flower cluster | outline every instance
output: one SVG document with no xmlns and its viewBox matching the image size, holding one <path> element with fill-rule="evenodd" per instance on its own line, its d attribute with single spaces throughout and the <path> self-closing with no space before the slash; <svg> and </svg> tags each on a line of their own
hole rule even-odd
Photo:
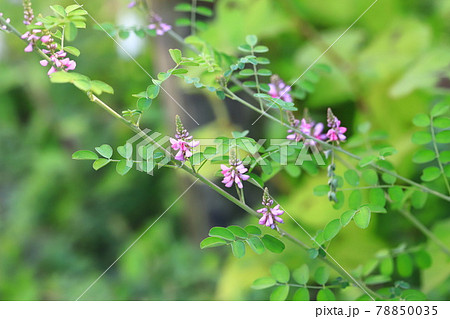
<svg viewBox="0 0 450 319">
<path fill-rule="evenodd" d="M 286 102 L 292 102 L 293 100 L 291 96 L 288 92 L 292 91 L 291 90 L 291 87 L 286 85 L 280 78 L 278 75 L 273 75 L 271 78 L 271 82 L 272 83 L 268 84 L 270 89 L 268 93 L 271 97 L 275 98 L 279 98 L 285 101 Z"/>
<path fill-rule="evenodd" d="M 256 211 L 264 216 L 260 217 L 259 224 L 264 225 L 273 229 L 277 228 L 276 227 L 276 223 L 284 223 L 283 219 L 278 216 L 283 215 L 284 211 L 280 209 L 280 205 L 277 204 L 275 207 L 272 207 L 274 202 L 270 196 L 267 188 L 265 187 L 263 197 L 262 204 L 264 207 Z"/>
<path fill-rule="evenodd" d="M 321 140 L 326 140 L 326 134 L 322 134 L 324 127 L 323 123 L 315 123 L 307 116 L 307 112 L 305 108 L 305 114 L 301 121 L 295 118 L 293 114 L 289 110 L 288 114 L 290 125 L 295 129 L 300 130 L 304 134 L 315 138 Z M 298 142 L 304 140 L 305 145 L 316 145 L 316 141 L 306 138 L 299 133 L 289 128 L 288 133 L 286 139 Z"/>
<path fill-rule="evenodd" d="M 347 131 L 347 127 L 341 127 L 341 121 L 333 114 L 331 109 L 329 108 L 328 107 L 327 118 L 327 124 L 329 128 L 330 128 L 326 134 L 327 137 L 329 141 L 335 141 L 337 142 L 346 140 L 346 136 L 343 134 Z"/>
<path fill-rule="evenodd" d="M 0 22 L 0 29 L 2 30 L 6 30 L 4 31 L 8 30 L 7 26 L 6 25 L 2 25 Z M 10 23 L 11 20 L 9 19 L 11 18 L 7 18 L 4 20 L 8 23 Z M 0 12 L 0 17 L 4 16 L 2 15 L 4 14 Z"/>
<path fill-rule="evenodd" d="M 31 2 L 30 0 L 25 0 L 23 1 L 24 13 L 24 19 L 23 23 L 26 25 L 31 25 L 35 17 L 33 11 L 32 7 Z"/>
<path fill-rule="evenodd" d="M 188 131 L 184 127 L 179 116 L 177 114 L 176 119 L 176 131 L 175 138 L 170 138 L 171 148 L 179 152 L 175 156 L 176 160 L 183 162 L 192 156 L 192 153 L 191 149 L 199 145 L 199 141 L 195 141 L 192 136 L 190 136 Z"/>
<path fill-rule="evenodd" d="M 172 26 L 163 22 L 161 17 L 155 14 L 153 14 L 152 17 L 152 22 L 149 26 L 148 24 L 148 28 L 152 30 L 156 30 L 156 34 L 158 35 L 162 35 L 172 29 Z"/>
<path fill-rule="evenodd" d="M 222 171 L 220 172 L 224 175 L 224 179 L 222 181 L 225 185 L 225 187 L 232 187 L 233 183 L 236 183 L 237 186 L 242 189 L 243 187 L 242 181 L 248 180 L 250 176 L 245 174 L 249 169 L 245 168 L 241 161 L 232 156 L 229 162 L 229 167 L 223 164 L 221 166 Z"/>
<path fill-rule="evenodd" d="M 20 37 L 25 40 L 28 41 L 28 44 L 24 50 L 26 52 L 32 52 L 38 43 L 39 39 L 40 41 L 42 36 L 42 31 L 41 26 L 42 28 L 42 22 L 38 22 L 33 25 L 37 27 L 25 33 Z"/>
</svg>

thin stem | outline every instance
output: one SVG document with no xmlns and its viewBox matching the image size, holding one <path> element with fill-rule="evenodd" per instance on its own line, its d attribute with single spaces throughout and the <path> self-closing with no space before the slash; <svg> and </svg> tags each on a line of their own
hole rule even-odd
<svg viewBox="0 0 450 319">
<path fill-rule="evenodd" d="M 394 185 L 377 185 L 373 186 L 366 186 L 350 188 L 338 188 L 339 191 L 348 191 L 357 190 L 368 189 L 387 188 L 399 187 L 403 189 L 414 188 L 415 188 L 414 186 L 410 186 Z"/>
<path fill-rule="evenodd" d="M 431 116 L 430 123 L 430 127 L 432 139 L 432 142 L 438 164 L 440 171 L 445 183 L 448 192 L 450 195 L 450 187 L 449 182 L 446 176 L 442 163 L 440 159 L 440 154 L 437 145 L 436 140 L 433 123 L 433 116 Z"/>
<path fill-rule="evenodd" d="M 197 0 L 192 0 L 191 11 L 191 35 L 195 35 L 196 33 L 196 24 L 195 26 L 196 20 L 196 16 Z"/>
<path fill-rule="evenodd" d="M 441 242 L 439 238 L 438 238 L 426 227 L 414 216 L 408 211 L 400 208 L 399 213 L 402 215 L 418 228 L 422 233 L 437 245 L 438 245 L 441 250 L 448 256 L 450 256 L 450 252 L 449 248 L 445 246 L 445 244 Z"/>
</svg>

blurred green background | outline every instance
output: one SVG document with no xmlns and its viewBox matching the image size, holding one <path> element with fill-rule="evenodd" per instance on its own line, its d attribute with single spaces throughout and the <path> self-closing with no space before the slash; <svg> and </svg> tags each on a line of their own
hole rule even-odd
<svg viewBox="0 0 450 319">
<path fill-rule="evenodd" d="M 24 43 L 12 35 L 0 33 L 0 300 L 74 300 L 191 184 L 191 180 L 180 172 L 162 170 L 151 176 L 133 170 L 123 178 L 111 167 L 95 172 L 86 162 L 71 161 L 71 154 L 78 149 L 91 149 L 104 143 L 121 146 L 133 133 L 89 102 L 83 94 L 72 86 L 51 84 L 36 55 L 23 53 Z M 312 95 L 301 103 L 323 120 L 326 108 L 332 106 L 352 135 L 359 124 L 370 121 L 373 129 L 387 132 L 390 143 L 400 151 L 392 159 L 400 174 L 419 181 L 420 169 L 410 161 L 416 147 L 409 140 L 415 129 L 410 122 L 415 114 L 428 111 L 436 99 L 450 92 L 450 1 L 434 0 L 380 0 L 333 47 L 320 61 L 333 67 L 331 74 L 323 76 Z M 268 274 L 270 265 L 279 259 L 294 269 L 306 262 L 314 267 L 315 263 L 290 242 L 282 255 L 248 253 L 244 258 L 237 260 L 224 248 L 201 251 L 199 245 L 211 226 L 246 225 L 255 221 L 202 185 L 197 185 L 172 208 L 82 297 L 86 300 L 267 300 L 269 292 L 250 290 L 252 280 Z M 220 51 L 234 55 L 247 34 L 257 34 L 262 44 L 270 48 L 271 69 L 290 84 L 374 1 L 370 0 L 217 0 L 214 6 L 215 15 L 206 31 L 198 34 Z M 115 94 L 104 98 L 119 111 L 133 106 L 132 94 L 143 90 L 151 81 L 140 68 L 120 51 L 107 35 L 94 29 L 92 20 L 88 20 L 88 29 L 81 32 L 74 44 L 83 54 L 77 59 L 77 71 L 114 86 Z M 185 124 L 194 136 L 211 138 L 227 135 L 232 131 L 249 129 L 252 138 L 285 137 L 285 131 L 263 119 L 253 126 L 256 115 L 231 103 L 226 106 L 212 96 L 172 79 L 166 88 L 202 124 L 199 128 L 185 116 Z M 348 226 L 331 245 L 331 253 L 346 268 L 351 269 L 367 262 L 381 248 L 393 248 L 404 242 L 411 246 L 427 240 L 396 212 L 375 216 L 368 231 Z M 272 191 L 292 214 L 313 233 L 339 214 L 326 199 L 312 197 L 312 188 L 327 181 L 325 173 L 311 174 L 304 172 L 296 179 L 283 172 L 271 181 Z M 181 47 L 167 36 L 142 40 L 131 38 L 123 44 L 151 75 L 171 67 L 167 48 Z M 422 289 L 431 300 L 443 300 L 449 297 L 449 262 L 434 245 L 426 244 L 433 257 L 433 267 L 413 274 L 411 284 Z M 79 2 L 99 21 L 126 25 L 145 24 L 145 19 L 135 11 L 127 9 L 127 0 L 92 0 Z M 174 114 L 183 112 L 163 93 L 157 104 L 145 116 L 141 126 L 172 135 Z M 448 206 L 431 197 L 424 210 L 413 213 L 450 246 Z M 0 9 L 23 32 L 21 1 L 1 0 Z M 171 10 L 177 1 L 152 1 L 151 6 L 168 24 L 184 14 Z M 50 14 L 49 6 L 56 1 L 33 1 L 35 13 Z M 300 229 L 291 221 L 287 221 L 286 230 L 306 240 Z M 350 287 L 339 298 L 351 300 L 361 293 Z M 248 189 L 250 202 L 257 206 L 260 199 L 258 190 Z M 187 28 L 174 28 L 182 35 L 187 35 Z M 73 4 L 70 0 L 57 2 L 63 5 Z M 440 182 L 432 186 L 443 191 Z"/>
</svg>

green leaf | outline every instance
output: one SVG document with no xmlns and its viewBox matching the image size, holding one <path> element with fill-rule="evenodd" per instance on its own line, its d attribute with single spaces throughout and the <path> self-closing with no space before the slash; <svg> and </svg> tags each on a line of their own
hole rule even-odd
<svg viewBox="0 0 450 319">
<path fill-rule="evenodd" d="M 317 295 L 317 301 L 336 301 L 335 295 L 334 294 L 330 289 L 326 288 L 319 290 L 318 294 Z"/>
<path fill-rule="evenodd" d="M 393 147 L 385 147 L 381 149 L 380 148 L 379 153 L 381 157 L 385 157 L 393 155 L 397 153 L 397 150 Z"/>
<path fill-rule="evenodd" d="M 434 118 L 433 121 L 433 126 L 436 128 L 443 128 L 445 129 L 450 127 L 450 117 L 441 117 L 439 118 Z"/>
<path fill-rule="evenodd" d="M 369 190 L 369 199 L 370 203 L 375 205 L 378 206 L 384 207 L 386 203 L 385 193 L 384 193 L 383 189 L 379 188 L 374 188 Z"/>
<path fill-rule="evenodd" d="M 123 146 L 116 147 L 119 154 L 123 157 L 127 159 L 131 158 L 133 151 L 132 145 L 128 143 Z"/>
<path fill-rule="evenodd" d="M 414 154 L 412 161 L 415 163 L 420 164 L 429 162 L 435 159 L 436 155 L 433 151 L 425 149 L 424 150 L 420 150 Z"/>
<path fill-rule="evenodd" d="M 266 46 L 260 45 L 259 45 L 255 47 L 254 50 L 255 53 L 264 53 L 269 51 L 269 50 Z"/>
<path fill-rule="evenodd" d="M 241 52 L 251 53 L 252 49 L 248 44 L 243 44 L 245 45 L 240 45 L 238 48 L 238 50 L 243 51 Z"/>
<path fill-rule="evenodd" d="M 201 249 L 208 248 L 216 247 L 226 245 L 227 243 L 224 239 L 215 237 L 207 237 L 200 243 L 200 247 Z"/>
<path fill-rule="evenodd" d="M 444 143 L 442 144 L 450 143 L 450 130 L 447 130 L 437 133 L 435 138 L 437 143 Z"/>
<path fill-rule="evenodd" d="M 247 238 L 248 238 L 248 234 L 244 229 L 239 226 L 237 226 L 231 225 L 233 226 L 228 226 L 227 229 L 231 231 L 236 237 Z"/>
<path fill-rule="evenodd" d="M 174 8 L 175 11 L 184 12 L 190 12 L 191 10 L 191 4 L 189 3 L 179 3 L 181 4 L 177 4 Z"/>
<path fill-rule="evenodd" d="M 223 227 L 212 227 L 209 232 L 209 236 L 215 237 L 219 237 L 227 240 L 234 241 L 235 239 L 235 237 L 233 233 L 229 230 Z"/>
<path fill-rule="evenodd" d="M 261 76 L 271 76 L 272 74 L 272 72 L 270 70 L 266 69 L 259 69 L 257 72 L 258 75 Z"/>
<path fill-rule="evenodd" d="M 258 41 L 258 39 L 256 35 L 248 35 L 246 38 L 246 40 L 247 44 L 251 46 L 252 47 L 256 45 Z"/>
<path fill-rule="evenodd" d="M 431 133 L 423 131 L 418 131 L 413 134 L 411 139 L 414 144 L 421 145 L 427 144 L 431 142 L 432 140 L 432 138 Z"/>
<path fill-rule="evenodd" d="M 281 253 L 285 248 L 285 246 L 283 242 L 272 236 L 268 234 L 265 234 L 261 239 L 264 244 L 265 248 L 274 253 Z"/>
<path fill-rule="evenodd" d="M 360 190 L 353 190 L 350 194 L 348 200 L 348 205 L 350 209 L 358 209 L 361 204 L 362 199 L 362 195 Z"/>
<path fill-rule="evenodd" d="M 196 9 L 197 14 L 199 14 L 207 17 L 211 17 L 213 14 L 212 10 L 206 7 L 200 6 L 199 5 Z"/>
<path fill-rule="evenodd" d="M 242 70 L 238 73 L 242 76 L 250 76 L 254 75 L 254 71 L 249 69 L 246 69 Z"/>
<path fill-rule="evenodd" d="M 49 7 L 52 9 L 50 10 L 54 11 L 54 12 L 62 17 L 65 17 L 66 16 L 66 12 L 64 8 L 60 5 L 53 5 Z"/>
<path fill-rule="evenodd" d="M 94 80 L 90 82 L 91 88 L 91 89 L 95 94 L 99 95 L 103 92 L 110 94 L 114 94 L 114 89 L 109 85 L 101 81 L 95 80 Z"/>
<path fill-rule="evenodd" d="M 263 277 L 255 280 L 252 285 L 252 288 L 258 290 L 264 289 L 272 287 L 277 284 L 276 280 L 271 277 Z"/>
<path fill-rule="evenodd" d="M 372 156 L 367 156 L 361 159 L 358 166 L 363 167 L 370 165 L 372 163 L 377 160 L 377 156 L 371 155 Z"/>
<path fill-rule="evenodd" d="M 354 221 L 356 225 L 357 226 L 362 229 L 366 229 L 369 225 L 370 221 L 371 213 L 370 209 L 366 206 L 364 206 L 360 208 L 360 209 L 355 215 L 353 218 Z"/>
<path fill-rule="evenodd" d="M 160 91 L 160 86 L 158 85 L 149 85 L 146 90 L 146 95 L 147 93 L 148 98 L 153 99 L 155 99 L 158 95 Z"/>
<path fill-rule="evenodd" d="M 380 273 L 386 276 L 390 276 L 393 274 L 394 268 L 394 263 L 392 258 L 390 257 L 383 259 L 380 264 Z"/>
<path fill-rule="evenodd" d="M 348 183 L 352 186 L 356 186 L 355 187 L 359 185 L 359 178 L 358 173 L 354 170 L 348 170 L 344 172 L 344 177 Z"/>
<path fill-rule="evenodd" d="M 428 194 L 420 191 L 415 191 L 411 197 L 411 202 L 412 206 L 416 209 L 422 209 L 425 205 L 426 201 L 428 197 Z"/>
<path fill-rule="evenodd" d="M 300 176 L 301 174 L 301 170 L 299 166 L 291 164 L 288 165 L 284 167 L 285 170 L 291 177 L 296 178 Z"/>
<path fill-rule="evenodd" d="M 323 196 L 327 194 L 330 190 L 329 186 L 327 185 L 319 185 L 315 187 L 314 186 L 313 193 L 316 196 Z"/>
<path fill-rule="evenodd" d="M 64 51 L 77 57 L 80 55 L 80 51 L 76 48 L 71 46 L 64 46 Z"/>
<path fill-rule="evenodd" d="M 426 269 L 432 266 L 432 259 L 429 253 L 424 250 L 420 250 L 416 252 L 413 254 L 415 262 L 420 269 Z"/>
<path fill-rule="evenodd" d="M 117 173 L 121 175 L 126 175 L 124 174 L 128 173 L 132 166 L 128 162 L 127 160 L 119 160 L 121 161 L 117 162 L 116 169 Z"/>
<path fill-rule="evenodd" d="M 401 254 L 397 256 L 397 270 L 400 276 L 403 277 L 409 277 L 412 275 L 413 269 L 413 262 L 411 256 L 408 254 Z"/>
<path fill-rule="evenodd" d="M 238 240 L 231 243 L 231 244 L 233 255 L 238 258 L 242 258 L 245 254 L 245 245 L 243 241 Z"/>
<path fill-rule="evenodd" d="M 95 153 L 91 151 L 87 150 L 80 150 L 73 153 L 72 158 L 72 159 L 77 160 L 96 160 L 98 159 L 98 155 Z"/>
<path fill-rule="evenodd" d="M 103 167 L 110 163 L 111 161 L 110 159 L 102 158 L 95 160 L 93 164 L 93 168 L 94 170 L 98 170 Z"/>
<path fill-rule="evenodd" d="M 438 167 L 431 166 L 424 169 L 421 176 L 422 181 L 426 182 L 430 182 L 438 178 L 441 174 L 441 173 Z"/>
<path fill-rule="evenodd" d="M 69 13 L 80 8 L 81 8 L 81 6 L 74 4 L 76 5 L 70 5 L 65 8 L 65 12 L 68 13 Z"/>
<path fill-rule="evenodd" d="M 91 86 L 90 81 L 82 80 L 76 80 L 72 82 L 74 83 L 73 84 L 79 89 L 86 92 L 87 90 L 88 92 L 91 88 Z"/>
<path fill-rule="evenodd" d="M 325 285 L 329 278 L 329 275 L 328 268 L 324 267 L 325 266 L 321 266 L 317 268 L 314 274 L 314 280 L 320 285 Z"/>
<path fill-rule="evenodd" d="M 69 22 L 65 24 L 64 33 L 65 39 L 70 42 L 75 40 L 76 37 L 78 32 L 76 25 L 72 22 Z"/>
<path fill-rule="evenodd" d="M 263 243 L 260 238 L 256 237 L 252 237 L 247 240 L 247 241 L 250 247 L 254 252 L 258 254 L 262 254 L 265 250 L 264 244 Z"/>
<path fill-rule="evenodd" d="M 120 38 L 125 40 L 126 39 L 129 37 L 130 33 L 131 32 L 122 29 L 118 31 L 120 32 L 118 33 Z"/>
<path fill-rule="evenodd" d="M 95 148 L 96 151 L 102 156 L 108 159 L 110 159 L 113 154 L 113 150 L 111 146 L 107 144 L 104 144 L 100 146 Z"/>
<path fill-rule="evenodd" d="M 419 127 L 426 127 L 430 125 L 430 119 L 428 115 L 426 114 L 417 114 L 413 119 L 413 124 Z"/>
<path fill-rule="evenodd" d="M 138 110 L 143 112 L 147 111 L 150 107 L 153 101 L 152 99 L 148 98 L 139 98 L 137 102 L 137 108 Z"/>
<path fill-rule="evenodd" d="M 177 64 L 179 64 L 180 63 L 182 58 L 182 54 L 180 50 L 178 49 L 169 49 L 169 53 L 173 61 Z"/>
<path fill-rule="evenodd" d="M 370 276 L 365 279 L 365 283 L 368 285 L 374 285 L 386 283 L 391 281 L 391 279 L 389 276 L 383 275 L 373 275 L 371 276 Z"/>
<path fill-rule="evenodd" d="M 393 202 L 400 202 L 403 198 L 403 192 L 402 188 L 398 186 L 396 186 L 389 188 L 388 191 L 389 196 Z"/>
<path fill-rule="evenodd" d="M 448 112 L 449 108 L 449 106 L 446 101 L 442 101 L 434 106 L 431 111 L 431 116 L 433 117 L 437 117 L 442 115 Z"/>
<path fill-rule="evenodd" d="M 244 226 L 245 231 L 250 234 L 260 236 L 262 233 L 259 227 L 253 225 L 249 225 L 245 227 Z"/>
<path fill-rule="evenodd" d="M 418 290 L 408 289 L 409 290 L 404 290 L 401 295 L 402 298 L 406 301 L 426 301 L 427 299 L 426 295 Z"/>
<path fill-rule="evenodd" d="M 283 285 L 275 288 L 272 292 L 270 296 L 270 301 L 285 301 L 289 293 L 289 286 L 287 285 Z"/>
<path fill-rule="evenodd" d="M 345 227 L 352 219 L 353 218 L 356 211 L 354 210 L 348 210 L 341 215 L 340 220 L 342 227 Z"/>
<path fill-rule="evenodd" d="M 339 232 L 341 228 L 341 224 L 339 219 L 335 219 L 331 221 L 325 226 L 323 233 L 323 236 L 324 240 L 328 241 L 334 238 Z"/>
<path fill-rule="evenodd" d="M 309 291 L 307 288 L 303 287 L 297 290 L 294 295 L 293 298 L 294 301 L 310 301 L 310 296 Z"/>
<path fill-rule="evenodd" d="M 365 182 L 370 185 L 376 185 L 378 182 L 378 176 L 375 170 L 371 169 L 367 169 L 362 172 L 362 177 Z"/>
<path fill-rule="evenodd" d="M 313 259 L 317 258 L 319 254 L 319 250 L 314 248 L 311 248 L 307 250 L 308 256 L 312 259 Z"/>
<path fill-rule="evenodd" d="M 302 266 L 294 270 L 292 274 L 293 279 L 299 284 L 302 285 L 306 284 L 309 280 L 309 269 L 307 264 L 303 264 Z"/>
<path fill-rule="evenodd" d="M 290 273 L 288 267 L 284 264 L 280 262 L 277 262 L 271 266 L 270 270 L 272 277 L 281 283 L 286 283 L 289 281 L 290 277 Z"/>
<path fill-rule="evenodd" d="M 176 20 L 175 23 L 176 26 L 190 26 L 191 22 L 190 19 L 184 18 L 180 18 Z"/>
</svg>

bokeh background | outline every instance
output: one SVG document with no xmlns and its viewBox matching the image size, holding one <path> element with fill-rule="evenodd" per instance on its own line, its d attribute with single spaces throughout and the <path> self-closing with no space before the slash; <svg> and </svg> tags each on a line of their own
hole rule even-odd
<svg viewBox="0 0 450 319">
<path fill-rule="evenodd" d="M 72 161 L 71 154 L 78 149 L 91 149 L 102 144 L 122 145 L 133 133 L 89 102 L 85 95 L 70 85 L 55 85 L 50 83 L 36 56 L 22 52 L 25 44 L 12 35 L 0 33 L 0 300 L 74 300 L 193 182 L 181 172 L 162 170 L 151 176 L 133 170 L 125 176 L 119 176 L 111 166 L 95 172 L 86 162 Z M 370 121 L 373 130 L 383 131 L 400 152 L 391 158 L 400 174 L 419 181 L 420 169 L 410 161 L 416 147 L 409 140 L 415 129 L 410 122 L 415 114 L 428 111 L 436 99 L 450 91 L 450 2 L 438 0 L 381 0 L 319 61 L 332 66 L 332 72 L 322 77 L 315 90 L 302 104 L 321 117 L 331 105 L 349 129 L 350 140 L 359 124 Z M 279 259 L 293 269 L 307 262 L 314 266 L 305 254 L 289 243 L 282 255 L 249 253 L 242 259 L 235 259 L 226 247 L 200 251 L 199 244 L 212 226 L 245 225 L 256 221 L 202 185 L 196 185 L 173 207 L 84 296 L 84 300 L 267 300 L 269 291 L 251 291 L 252 280 L 268 274 L 270 265 Z M 262 43 L 270 48 L 271 69 L 290 84 L 371 4 L 373 0 L 219 0 L 213 5 L 215 14 L 207 30 L 198 34 L 220 51 L 234 55 L 247 34 L 256 34 Z M 434 300 L 449 299 L 449 261 L 397 212 L 376 216 L 367 231 L 348 226 L 333 242 L 331 252 L 345 268 L 352 269 L 370 260 L 377 251 L 406 243 L 412 246 L 423 242 L 434 258 L 431 268 L 415 273 L 410 282 Z M 131 108 L 135 102 L 131 95 L 145 89 L 151 80 L 104 33 L 93 28 L 94 23 L 88 19 L 88 29 L 81 31 L 74 45 L 83 53 L 77 60 L 79 72 L 114 86 L 115 94 L 104 98 L 119 111 Z M 165 88 L 201 123 L 199 127 L 184 115 L 184 121 L 190 132 L 199 137 L 229 136 L 231 131 L 248 129 L 252 138 L 285 137 L 285 131 L 263 119 L 251 127 L 256 115 L 232 103 L 225 104 L 211 95 L 172 79 Z M 294 178 L 283 172 L 270 181 L 272 191 L 293 215 L 313 233 L 338 215 L 326 199 L 312 196 L 314 187 L 327 181 L 325 172 L 304 172 Z M 149 73 L 155 74 L 171 67 L 167 48 L 181 47 L 169 37 L 140 39 L 131 37 L 123 44 Z M 132 26 L 146 23 L 145 18 L 127 7 L 127 0 L 80 0 L 98 21 Z M 450 244 L 448 205 L 431 197 L 424 209 L 413 213 L 445 243 Z M 143 126 L 172 135 L 174 114 L 183 112 L 163 93 L 143 119 Z M 1 0 L 0 11 L 10 18 L 16 27 L 23 31 L 21 1 Z M 181 1 L 151 1 L 152 9 L 170 23 L 184 14 L 173 11 L 173 6 Z M 51 0 L 32 2 L 36 13 L 50 14 Z M 260 192 L 249 187 L 248 198 L 256 206 L 260 200 Z M 286 229 L 300 237 L 305 236 L 293 222 L 287 221 Z M 353 299 L 360 293 L 349 288 L 340 298 Z M 176 27 L 175 31 L 186 36 L 190 30 Z M 67 0 L 57 4 L 68 5 L 73 1 Z M 433 187 L 443 190 L 438 182 Z"/>
</svg>

